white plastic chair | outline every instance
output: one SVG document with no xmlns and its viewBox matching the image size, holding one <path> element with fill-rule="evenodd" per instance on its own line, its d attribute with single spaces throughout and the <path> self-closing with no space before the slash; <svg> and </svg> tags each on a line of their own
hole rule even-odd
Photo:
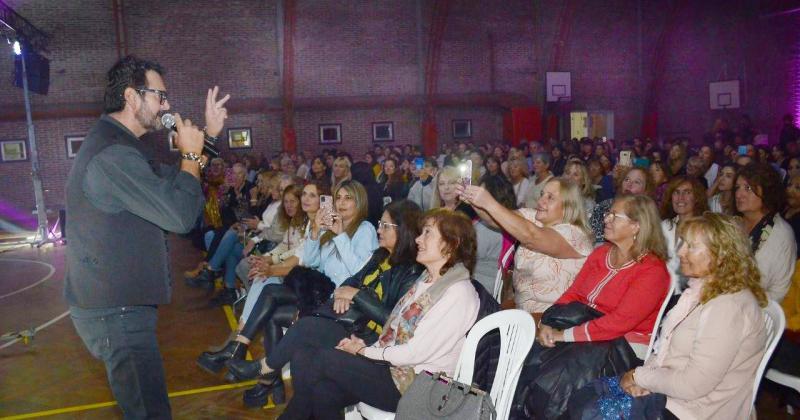
<svg viewBox="0 0 800 420">
<path fill-rule="evenodd" d="M 508 262 L 513 255 L 516 249 L 516 245 L 511 245 L 503 256 L 500 262 L 500 268 L 499 268 L 496 276 L 494 285 L 493 296 L 496 301 L 500 302 L 501 294 L 503 287 L 503 275 L 506 271 L 506 269 Z"/>
<path fill-rule="evenodd" d="M 765 314 L 765 320 L 767 331 L 767 337 L 766 350 L 756 372 L 751 403 L 751 413 L 754 409 L 754 406 L 759 386 L 767 365 L 785 329 L 786 321 L 784 313 L 780 305 L 773 300 L 769 300 L 768 305 L 764 310 Z M 766 378 L 770 379 L 769 374 Z"/>
<path fill-rule="evenodd" d="M 474 325 L 470 331 L 464 343 L 454 375 L 456 381 L 467 384 L 472 384 L 476 352 L 480 339 L 488 333 L 496 329 L 500 329 L 501 339 L 500 353 L 497 368 L 489 395 L 494 405 L 497 415 L 496 420 L 507 420 L 513 398 L 525 358 L 528 354 L 536 336 L 536 325 L 531 315 L 525 311 L 514 309 L 497 312 L 487 316 Z M 394 414 L 380 410 L 363 403 L 358 403 L 358 410 L 365 419 L 372 420 L 389 420 L 394 419 Z"/>
<path fill-rule="evenodd" d="M 775 369 L 768 369 L 765 375 L 765 377 L 769 380 L 779 384 L 793 389 L 798 392 L 800 392 L 800 377 L 793 376 L 782 372 Z M 786 407 L 788 414 L 793 415 L 795 414 L 795 410 L 791 405 L 787 405 Z"/>
<path fill-rule="evenodd" d="M 651 334 L 651 338 L 649 344 L 646 354 L 645 361 L 649 358 L 653 351 L 655 342 L 656 340 L 661 322 L 666 311 L 667 306 L 675 291 L 676 285 L 671 282 L 669 290 L 667 295 L 661 306 Z"/>
</svg>

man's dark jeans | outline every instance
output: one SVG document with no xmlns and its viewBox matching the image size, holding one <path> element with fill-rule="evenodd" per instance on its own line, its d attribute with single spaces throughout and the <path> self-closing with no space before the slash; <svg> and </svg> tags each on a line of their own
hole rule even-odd
<svg viewBox="0 0 800 420">
<path fill-rule="evenodd" d="M 95 309 L 85 309 L 72 306 L 69 311 L 77 332 L 92 355 L 104 362 L 110 386 L 114 396 L 127 419 L 171 419 L 171 414 L 169 400 L 167 394 L 162 361 L 156 337 L 157 311 L 156 307 L 146 306 L 131 306 Z"/>
</svg>

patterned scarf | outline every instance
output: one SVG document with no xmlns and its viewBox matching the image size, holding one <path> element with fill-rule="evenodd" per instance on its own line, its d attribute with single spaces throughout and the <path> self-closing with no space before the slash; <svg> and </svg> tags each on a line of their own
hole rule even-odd
<svg viewBox="0 0 800 420">
<path fill-rule="evenodd" d="M 425 315 L 439 300 L 450 286 L 461 281 L 468 281 L 470 277 L 468 270 L 459 262 L 451 268 L 438 280 L 412 302 L 418 286 L 426 281 L 429 277 L 427 271 L 423 273 L 411 289 L 401 298 L 392 311 L 384 327 L 376 346 L 380 348 L 404 344 L 413 338 L 415 330 L 419 322 Z M 412 366 L 400 367 L 391 366 L 390 370 L 394 382 L 401 394 L 410 386 L 414 379 L 415 373 Z M 397 330 L 391 326 L 397 321 Z"/>
<path fill-rule="evenodd" d="M 769 236 L 775 223 L 776 212 L 773 212 L 766 215 L 754 226 L 749 235 L 751 242 L 751 248 L 754 255 L 759 249 L 765 243 Z"/>
</svg>

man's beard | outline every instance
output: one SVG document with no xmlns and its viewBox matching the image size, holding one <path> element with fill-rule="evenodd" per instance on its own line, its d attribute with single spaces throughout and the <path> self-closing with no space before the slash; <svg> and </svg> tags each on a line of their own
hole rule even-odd
<svg viewBox="0 0 800 420">
<path fill-rule="evenodd" d="M 149 107 L 146 102 L 142 102 L 142 106 L 139 111 L 135 115 L 136 119 L 140 124 L 147 132 L 151 132 L 159 130 L 163 128 L 163 124 L 162 124 L 158 114 L 151 111 Z"/>
</svg>

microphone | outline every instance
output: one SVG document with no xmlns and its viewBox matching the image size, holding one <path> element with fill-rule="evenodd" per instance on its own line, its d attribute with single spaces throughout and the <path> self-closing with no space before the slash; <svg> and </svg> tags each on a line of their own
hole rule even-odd
<svg viewBox="0 0 800 420">
<path fill-rule="evenodd" d="M 203 152 L 213 158 L 218 157 L 220 153 L 216 147 L 215 142 L 211 140 L 210 136 L 209 136 L 204 133 L 204 141 Z M 175 118 L 172 114 L 168 113 L 164 113 L 161 117 L 161 121 L 164 127 L 170 130 L 177 132 L 175 125 Z"/>
</svg>

